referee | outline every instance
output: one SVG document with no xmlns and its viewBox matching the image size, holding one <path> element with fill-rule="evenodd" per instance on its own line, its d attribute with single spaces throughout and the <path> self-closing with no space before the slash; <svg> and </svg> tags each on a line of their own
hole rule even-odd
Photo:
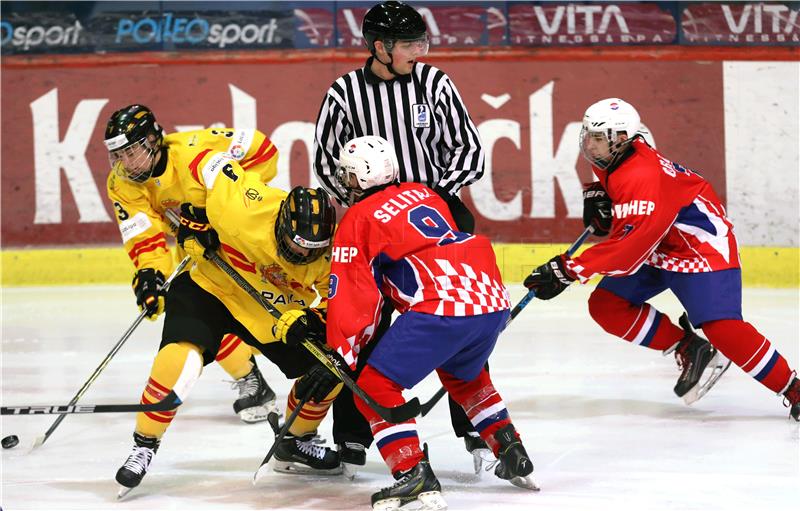
<svg viewBox="0 0 800 511">
<path fill-rule="evenodd" d="M 480 178 L 484 171 L 484 154 L 478 132 L 452 80 L 441 69 L 416 61 L 428 53 L 429 43 L 425 22 L 417 11 L 402 2 L 386 1 L 371 8 L 363 18 L 362 33 L 371 56 L 363 67 L 350 72 L 335 81 L 325 95 L 317 118 L 314 149 L 314 169 L 320 183 L 344 205 L 349 205 L 347 195 L 335 179 L 341 147 L 350 139 L 367 135 L 379 135 L 392 143 L 398 155 L 400 181 L 425 183 L 445 199 L 460 231 L 474 233 L 475 218 L 457 195 L 459 190 Z M 334 404 L 334 441 L 338 444 L 345 472 L 365 463 L 363 447 L 373 443 L 369 425 L 356 409 L 349 391 L 344 388 Z M 451 418 L 456 435 L 464 438 L 467 450 L 475 456 L 476 468 L 480 466 L 481 449 L 489 449 L 474 430 L 463 409 L 450 398 Z M 378 329 L 359 357 L 359 370 L 390 323 L 392 308 L 388 300 Z"/>
</svg>

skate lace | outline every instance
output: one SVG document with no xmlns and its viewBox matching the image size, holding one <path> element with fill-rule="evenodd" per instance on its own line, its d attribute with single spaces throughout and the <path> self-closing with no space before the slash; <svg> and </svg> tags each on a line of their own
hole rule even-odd
<svg viewBox="0 0 800 511">
<path fill-rule="evenodd" d="M 257 375 L 252 371 L 250 374 L 238 380 L 232 381 L 231 389 L 238 389 L 239 393 L 239 398 L 255 396 L 258 394 L 260 387 L 259 381 Z"/>
<path fill-rule="evenodd" d="M 310 439 L 305 441 L 297 439 L 296 442 L 298 449 L 305 454 L 320 460 L 324 459 L 326 448 L 320 445 L 319 438 L 316 435 Z"/>
<path fill-rule="evenodd" d="M 141 475 L 146 470 L 150 463 L 155 452 L 150 448 L 146 447 L 134 446 L 133 451 L 124 464 L 124 468 Z"/>
</svg>

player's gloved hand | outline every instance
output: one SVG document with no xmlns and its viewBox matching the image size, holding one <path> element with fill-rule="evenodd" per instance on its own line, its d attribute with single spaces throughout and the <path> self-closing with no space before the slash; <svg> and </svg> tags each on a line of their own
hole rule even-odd
<svg viewBox="0 0 800 511">
<path fill-rule="evenodd" d="M 318 403 L 322 402 L 336 387 L 342 383 L 340 379 L 321 363 L 317 363 L 303 376 L 295 382 L 295 394 L 299 399 L 309 394 L 309 400 Z"/>
<path fill-rule="evenodd" d="M 559 255 L 554 257 L 546 263 L 533 270 L 523 283 L 527 289 L 535 292 L 536 298 L 547 300 L 551 299 L 563 292 L 576 278 L 566 267 L 566 255 Z"/>
<path fill-rule="evenodd" d="M 607 236 L 611 230 L 612 218 L 612 203 L 605 190 L 599 182 L 592 182 L 586 186 L 583 192 L 584 205 L 583 208 L 583 219 L 584 227 L 592 226 L 594 230 L 593 234 L 597 236 Z"/>
<path fill-rule="evenodd" d="M 214 251 L 220 246 L 219 238 L 216 232 L 210 225 L 205 208 L 196 207 L 189 203 L 183 203 L 181 207 L 180 224 L 177 235 L 177 242 L 193 259 L 200 260 L 204 257 L 206 250 Z"/>
<path fill-rule="evenodd" d="M 325 343 L 326 333 L 326 309 L 308 308 L 290 310 L 282 314 L 275 327 L 274 336 L 290 346 L 295 346 L 301 344 L 305 339 L 317 343 Z"/>
<path fill-rule="evenodd" d="M 137 271 L 133 278 L 132 285 L 136 298 L 136 302 L 140 309 L 148 311 L 146 317 L 153 322 L 164 311 L 165 303 L 165 294 L 164 287 L 165 279 L 163 275 L 160 271 L 150 268 L 144 268 Z"/>
<path fill-rule="evenodd" d="M 475 219 L 472 213 L 458 196 L 452 194 L 443 188 L 436 186 L 434 190 L 447 204 L 451 214 L 456 222 L 456 227 L 458 231 L 473 234 L 475 229 Z"/>
</svg>

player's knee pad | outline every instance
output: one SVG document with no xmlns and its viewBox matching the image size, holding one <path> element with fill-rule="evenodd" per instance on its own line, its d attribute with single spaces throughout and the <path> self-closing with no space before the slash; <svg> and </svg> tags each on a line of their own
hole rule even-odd
<svg viewBox="0 0 800 511">
<path fill-rule="evenodd" d="M 620 322 L 633 307 L 630 302 L 609 291 L 601 288 L 597 288 L 592 292 L 588 301 L 589 312 L 592 318 L 607 332 L 620 337 L 624 334 L 624 325 Z M 631 322 L 625 321 L 625 325 Z"/>
</svg>

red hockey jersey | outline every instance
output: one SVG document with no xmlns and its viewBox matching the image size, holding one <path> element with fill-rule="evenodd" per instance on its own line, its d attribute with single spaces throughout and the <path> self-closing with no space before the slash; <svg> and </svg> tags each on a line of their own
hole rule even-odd
<svg viewBox="0 0 800 511">
<path fill-rule="evenodd" d="M 567 266 L 583 283 L 595 275 L 623 276 L 633 274 L 644 264 L 675 272 L 690 273 L 718 271 L 740 267 L 738 248 L 732 225 L 720 200 L 709 183 L 696 173 L 667 159 L 639 138 L 632 143 L 634 151 L 621 165 L 609 174 L 594 167 L 593 171 L 605 188 L 613 203 L 611 232 L 608 239 L 586 250 L 578 257 L 567 261 Z"/>
<path fill-rule="evenodd" d="M 353 367 L 360 348 L 369 341 L 378 322 L 383 301 L 381 290 L 400 312 L 413 311 L 442 316 L 471 316 L 500 311 L 509 308 L 509 296 L 502 281 L 491 244 L 485 237 L 459 232 L 444 200 L 428 187 L 417 182 L 390 186 L 363 199 L 347 210 L 336 232 L 333 245 L 328 311 L 327 340 Z"/>
</svg>

